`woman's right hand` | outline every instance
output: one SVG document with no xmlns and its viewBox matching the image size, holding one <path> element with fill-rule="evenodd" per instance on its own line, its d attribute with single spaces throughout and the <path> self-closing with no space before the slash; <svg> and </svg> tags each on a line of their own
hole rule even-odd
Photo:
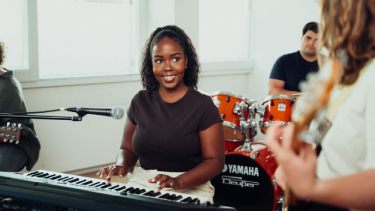
<svg viewBox="0 0 375 211">
<path fill-rule="evenodd" d="M 108 175 L 106 178 L 107 182 L 109 183 L 113 175 L 118 176 L 121 178 L 125 176 L 128 172 L 128 168 L 125 167 L 125 166 L 117 164 L 113 164 L 108 167 L 106 167 L 100 170 L 96 175 L 100 175 L 99 178 L 103 178 L 103 176 Z"/>
<path fill-rule="evenodd" d="M 274 174 L 277 184 L 278 185 L 282 188 L 281 189 L 285 191 L 286 187 L 286 177 L 284 172 L 281 166 L 278 166 Z"/>
</svg>

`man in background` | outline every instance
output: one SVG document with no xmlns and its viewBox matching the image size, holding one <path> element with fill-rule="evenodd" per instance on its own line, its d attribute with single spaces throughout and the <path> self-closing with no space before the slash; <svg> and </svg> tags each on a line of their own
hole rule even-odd
<svg viewBox="0 0 375 211">
<path fill-rule="evenodd" d="M 286 95 L 291 96 L 294 94 L 299 94 L 300 90 L 298 84 L 306 79 L 306 75 L 311 72 L 317 72 L 319 68 L 318 66 L 317 59 L 316 51 L 318 44 L 318 24 L 315 22 L 308 22 L 304 27 L 302 32 L 301 45 L 301 49 L 299 51 L 281 56 L 275 63 L 270 74 L 268 95 Z"/>
</svg>

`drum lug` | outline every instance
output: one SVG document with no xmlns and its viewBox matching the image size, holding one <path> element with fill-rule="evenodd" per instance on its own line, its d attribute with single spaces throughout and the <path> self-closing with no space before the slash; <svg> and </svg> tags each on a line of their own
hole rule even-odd
<svg viewBox="0 0 375 211">
<path fill-rule="evenodd" d="M 271 98 L 270 103 L 271 104 L 269 105 L 274 106 L 274 102 Z"/>
<path fill-rule="evenodd" d="M 258 157 L 259 157 L 259 152 L 257 152 L 249 157 L 252 157 L 250 158 L 254 160 L 255 159 Z"/>
<path fill-rule="evenodd" d="M 225 114 L 222 114 L 221 117 L 223 120 L 225 118 Z"/>
<path fill-rule="evenodd" d="M 269 115 L 269 118 L 272 122 L 273 116 L 273 115 Z"/>
<path fill-rule="evenodd" d="M 230 96 L 228 96 L 226 100 L 226 102 L 229 102 L 230 100 Z"/>
<path fill-rule="evenodd" d="M 264 105 L 259 106 L 256 110 L 256 114 L 257 113 L 262 117 L 266 116 L 265 115 L 266 110 L 266 106 Z"/>
</svg>

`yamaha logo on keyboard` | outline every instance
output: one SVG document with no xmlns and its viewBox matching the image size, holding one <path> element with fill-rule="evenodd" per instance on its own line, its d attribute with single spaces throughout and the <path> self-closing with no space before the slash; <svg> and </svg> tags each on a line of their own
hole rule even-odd
<svg viewBox="0 0 375 211">
<path fill-rule="evenodd" d="M 229 164 L 225 164 L 223 169 L 222 172 L 224 173 L 228 171 L 229 169 L 229 173 L 236 174 L 247 175 L 251 176 L 255 176 L 259 177 L 259 172 L 257 167 L 245 166 L 241 165 Z"/>
</svg>

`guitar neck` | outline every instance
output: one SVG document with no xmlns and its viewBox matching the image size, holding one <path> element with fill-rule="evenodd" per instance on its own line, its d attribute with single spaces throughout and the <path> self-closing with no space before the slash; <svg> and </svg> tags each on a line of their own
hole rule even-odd
<svg viewBox="0 0 375 211">
<path fill-rule="evenodd" d="M 0 129 L 0 143 L 6 143 L 17 144 L 20 142 L 21 130 L 22 130 L 21 125 L 17 125 L 19 126 L 17 128 L 15 123 L 11 127 L 9 123 L 8 122 L 7 126 L 1 126 Z"/>
</svg>

